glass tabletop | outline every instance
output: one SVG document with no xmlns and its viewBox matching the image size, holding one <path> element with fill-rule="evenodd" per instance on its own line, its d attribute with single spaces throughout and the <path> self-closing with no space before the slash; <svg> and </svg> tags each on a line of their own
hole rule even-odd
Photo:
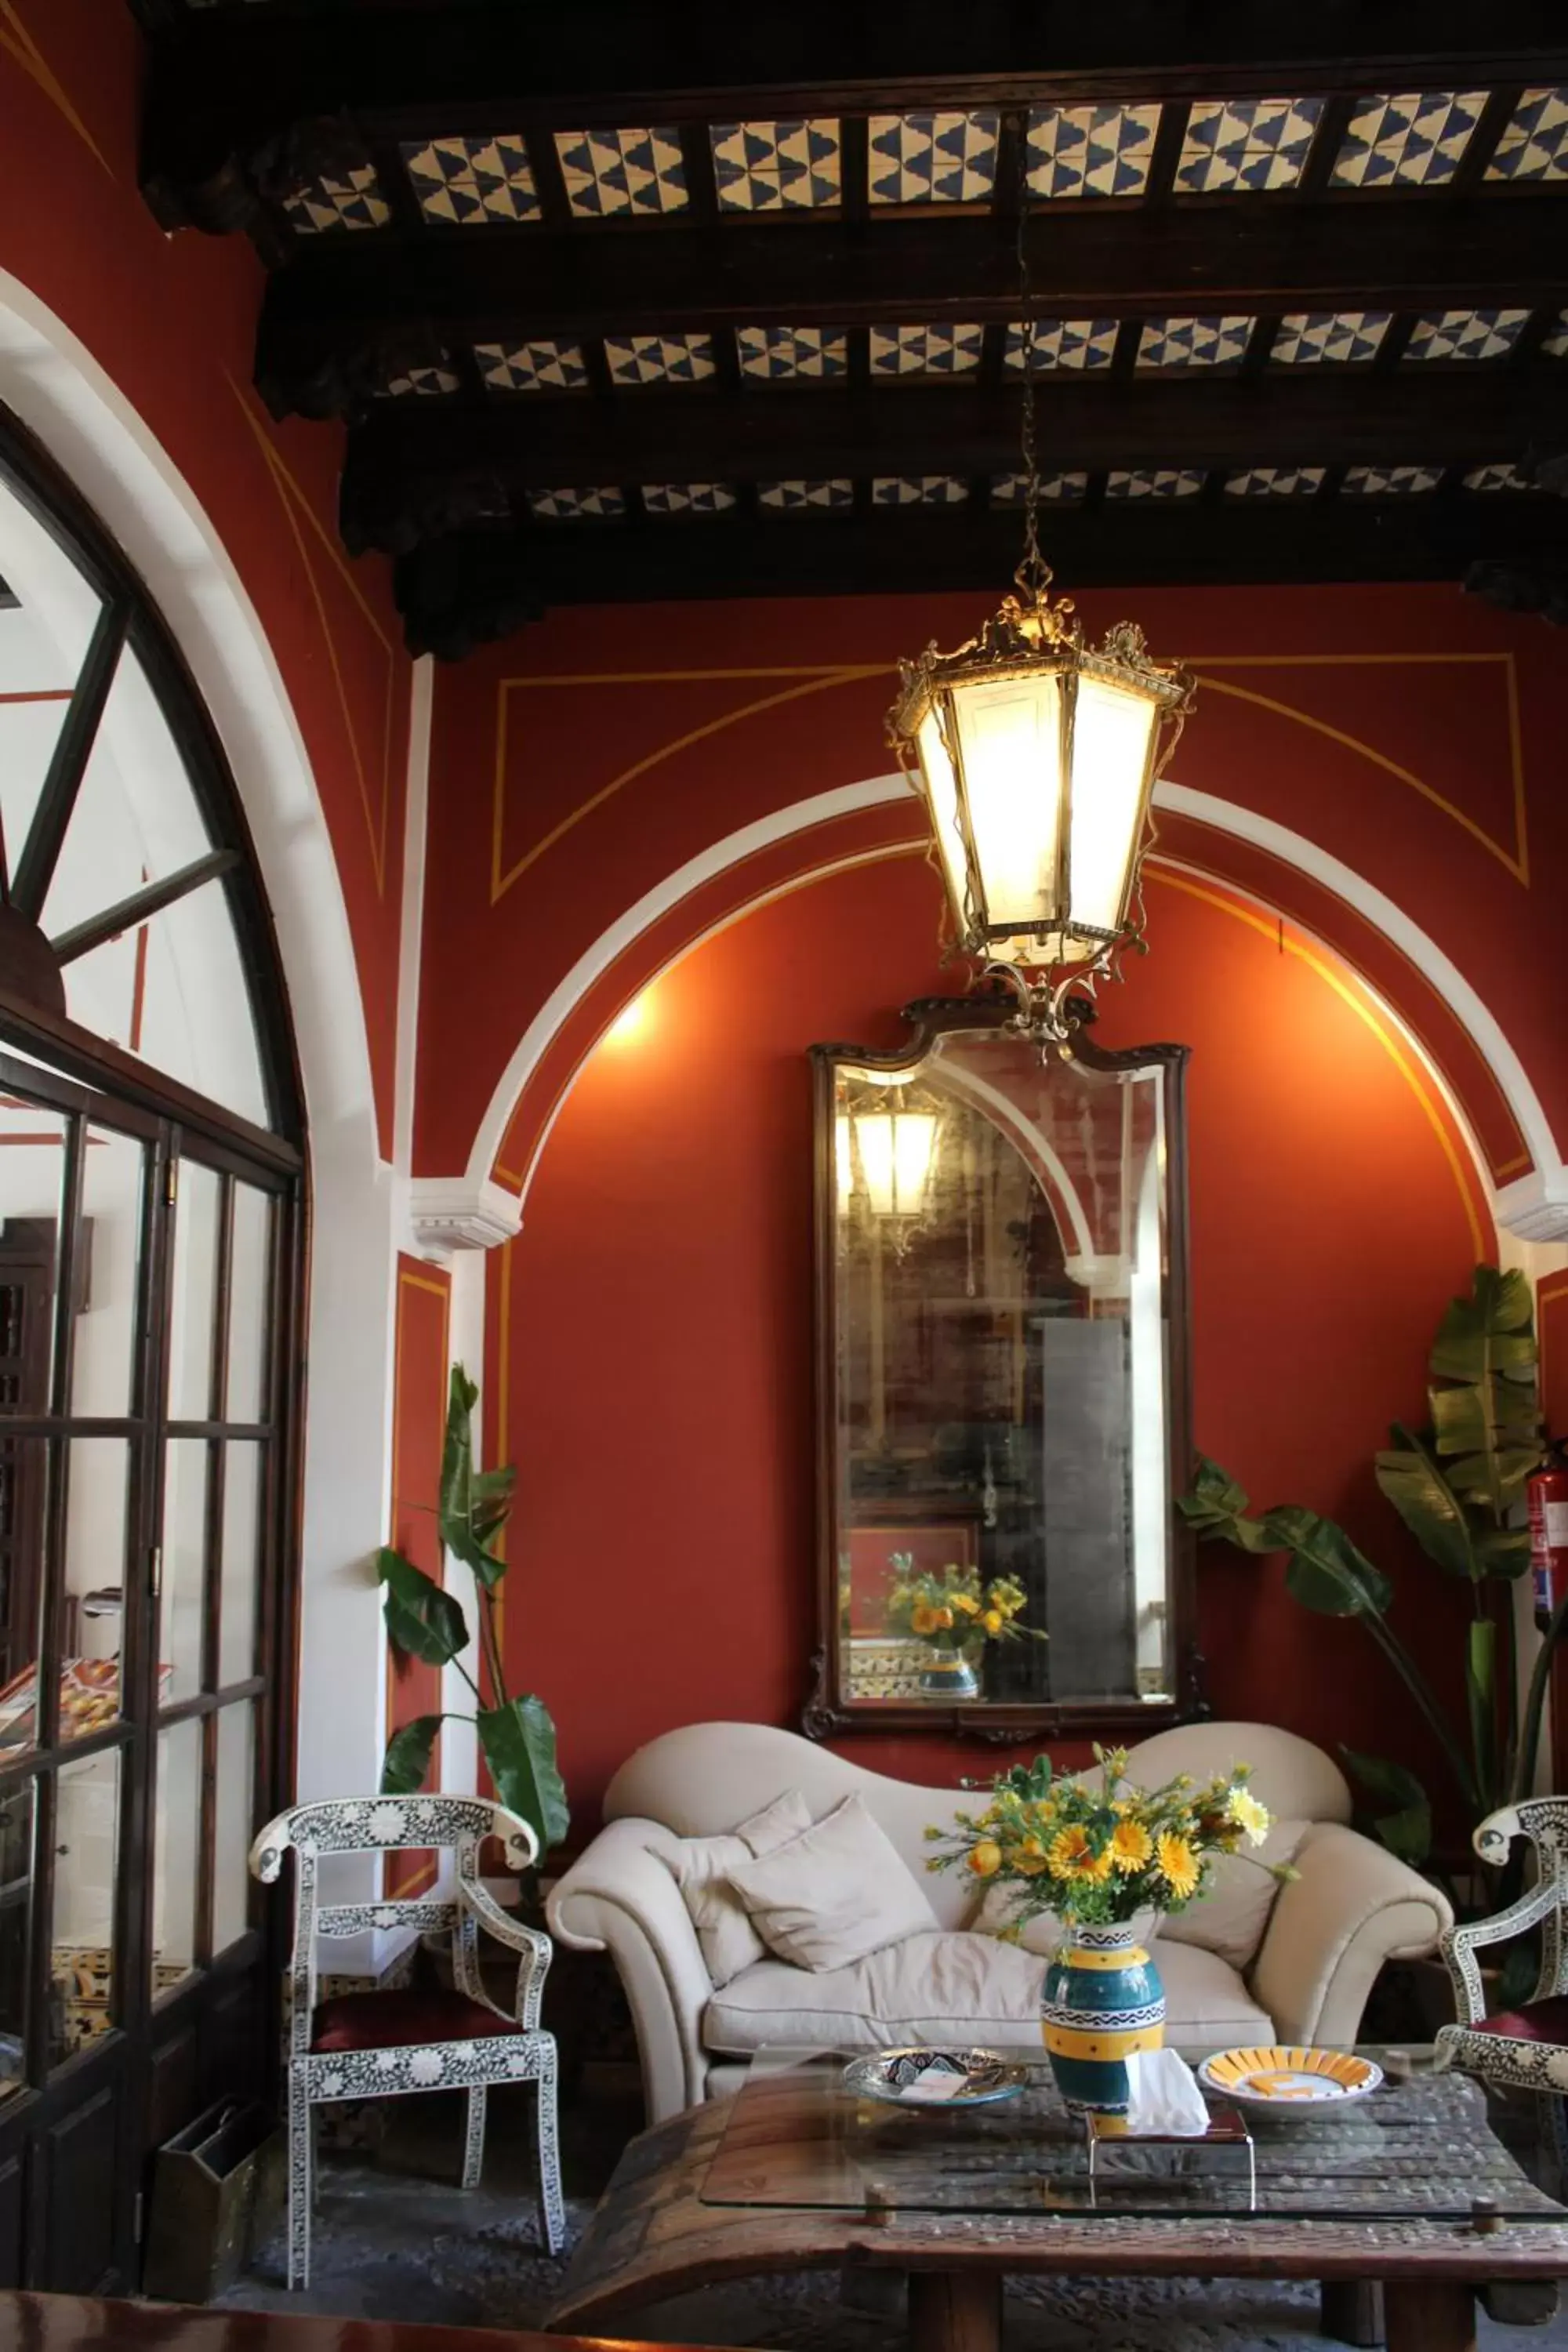
<svg viewBox="0 0 1568 2352">
<path fill-rule="evenodd" d="M 1469 2221 L 1489 2203 L 1501 2220 L 1568 2222 L 1568 2210 L 1540 2190 L 1489 2128 L 1481 2085 L 1457 2072 L 1434 2073 L 1430 2051 L 1400 2053 L 1383 2087 L 1363 2098 L 1306 2114 L 1244 2114 L 1245 2136 L 1173 2143 L 1101 2139 L 1093 2152 L 1082 2122 L 1067 2114 L 1046 2063 L 1021 2052 L 1005 2053 L 1028 2068 L 1029 2084 L 1013 2100 L 991 2106 L 901 2108 L 852 2094 L 842 2075 L 850 2053 L 779 2045 L 760 2050 L 731 2109 L 700 2189 L 701 2201 L 717 2206 L 862 2211 L 881 2219 L 896 2212 L 1193 2218 Z M 1210 2096 L 1211 2112 L 1231 2123 L 1238 2111 Z M 1366 2044 L 1361 2053 L 1388 2068 L 1390 2053 Z M 1191 2065 L 1213 2051 L 1183 2047 Z"/>
</svg>

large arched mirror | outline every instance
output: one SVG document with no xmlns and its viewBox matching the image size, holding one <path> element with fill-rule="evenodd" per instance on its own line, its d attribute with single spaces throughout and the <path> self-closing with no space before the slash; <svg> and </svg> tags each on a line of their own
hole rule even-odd
<svg viewBox="0 0 1568 2352">
<path fill-rule="evenodd" d="M 1041 1045 L 991 999 L 910 1006 L 915 1036 L 906 1053 L 884 1056 L 835 1045 L 815 1048 L 817 1192 L 819 1647 L 805 1727 L 816 1737 L 848 1728 L 937 1727 L 1004 1739 L 1053 1732 L 1128 1735 L 1173 1719 L 1194 1696 L 1187 1551 L 1172 1503 L 1188 1455 L 1182 1046 L 1101 1051 L 1078 1022 L 1066 1046 Z"/>
</svg>

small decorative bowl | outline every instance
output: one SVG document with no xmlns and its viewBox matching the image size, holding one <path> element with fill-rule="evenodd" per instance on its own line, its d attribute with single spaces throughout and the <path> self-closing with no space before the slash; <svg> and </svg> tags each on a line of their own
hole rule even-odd
<svg viewBox="0 0 1568 2352">
<path fill-rule="evenodd" d="M 942 2111 L 998 2103 L 1016 2096 L 1029 2084 L 1029 2069 L 985 2048 L 892 2048 L 855 2058 L 843 2068 L 844 2086 L 854 2095 L 908 2108 L 923 2107 Z M 921 2095 L 921 2080 L 932 2076 L 953 2078 L 957 2087 L 937 2098 Z"/>
<path fill-rule="evenodd" d="M 1300 2046 L 1268 2045 L 1233 2049 L 1204 2059 L 1196 2072 L 1204 2087 L 1248 2108 L 1286 2118 L 1307 2115 L 1316 2117 L 1373 2093 L 1384 2083 L 1383 2070 L 1371 2061 L 1350 2053 Z"/>
</svg>

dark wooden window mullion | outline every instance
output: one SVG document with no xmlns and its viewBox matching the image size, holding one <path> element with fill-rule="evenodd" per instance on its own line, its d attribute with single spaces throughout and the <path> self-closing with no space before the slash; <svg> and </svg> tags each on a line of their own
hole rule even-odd
<svg viewBox="0 0 1568 2352">
<path fill-rule="evenodd" d="M 50 941 L 58 961 L 64 965 L 139 925 L 184 897 L 240 865 L 239 852 L 229 848 L 212 851 L 164 877 L 132 893 L 104 911 L 67 929 Z"/>
<path fill-rule="evenodd" d="M 226 1443 L 216 1437 L 208 1441 L 204 1551 L 202 1690 L 210 1696 L 219 1681 L 225 1498 L 226 1481 Z M 212 1418 L 220 1424 L 226 1416 L 232 1286 L 235 1181 L 226 1172 L 219 1177 L 219 1185 L 208 1405 Z M 204 1725 L 202 1735 L 202 1784 L 195 1958 L 200 1967 L 209 1965 L 213 1948 L 213 1895 L 216 1872 L 216 1715 Z"/>
<path fill-rule="evenodd" d="M 59 1434 L 48 1438 L 36 1675 L 35 1741 L 40 1751 L 58 1745 L 59 1718 L 59 1630 L 68 1526 L 69 1438 Z M 52 1978 L 53 1919 L 58 1811 L 58 1771 L 42 1770 L 35 1783 L 34 1864 L 26 2021 L 26 2061 L 29 2080 L 41 2085 L 50 2066 L 48 2020 Z M 76 1114 L 66 1124 L 53 1317 L 50 1408 L 58 1417 L 68 1412 L 74 1356 L 74 1267 L 80 1223 L 85 1159 L 84 1121 Z"/>
<path fill-rule="evenodd" d="M 11 903 L 22 913 L 37 922 L 41 914 L 122 651 L 131 616 L 129 601 L 112 597 L 101 609 L 68 704 L 12 881 Z"/>
</svg>

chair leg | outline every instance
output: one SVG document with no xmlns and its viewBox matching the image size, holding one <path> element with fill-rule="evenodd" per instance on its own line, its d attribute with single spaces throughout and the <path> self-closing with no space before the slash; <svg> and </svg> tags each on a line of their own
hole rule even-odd
<svg viewBox="0 0 1568 2352">
<path fill-rule="evenodd" d="M 565 2216 L 560 2170 L 557 2096 L 558 2051 L 553 2035 L 542 2032 L 538 2036 L 540 2068 L 536 2082 L 536 2116 L 539 2165 L 538 2197 L 542 2233 L 547 2252 L 553 2256 L 563 2250 L 566 2237 Z"/>
<path fill-rule="evenodd" d="M 313 2114 L 302 2069 L 290 2069 L 289 2086 L 288 2286 L 290 2291 L 309 2287 L 310 2224 L 313 2196 Z"/>
<path fill-rule="evenodd" d="M 467 2097 L 467 2117 L 461 2185 L 466 2189 L 479 2187 L 482 2176 L 488 2091 L 484 2085 L 469 2088 Z"/>
</svg>

